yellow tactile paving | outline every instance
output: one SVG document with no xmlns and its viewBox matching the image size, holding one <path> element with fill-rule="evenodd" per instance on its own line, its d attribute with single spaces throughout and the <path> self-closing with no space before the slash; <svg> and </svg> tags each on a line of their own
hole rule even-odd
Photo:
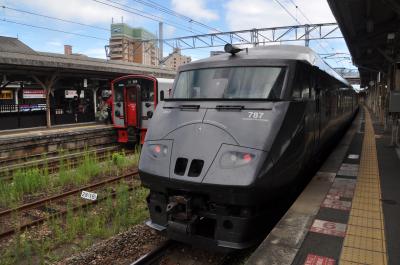
<svg viewBox="0 0 400 265">
<path fill-rule="evenodd" d="M 381 198 L 380 193 L 372 192 L 364 192 L 366 193 L 361 193 L 359 194 L 359 198 L 374 199 L 379 199 Z"/>
<path fill-rule="evenodd" d="M 340 263 L 340 265 L 363 265 L 360 263 L 358 263 L 346 261 L 342 260 Z"/>
<path fill-rule="evenodd" d="M 355 216 L 365 218 L 372 219 L 376 219 L 381 220 L 380 212 L 376 212 L 363 210 L 359 209 L 351 209 L 351 216 Z"/>
<path fill-rule="evenodd" d="M 382 252 L 384 251 L 382 244 L 382 241 L 377 239 L 360 237 L 351 235 L 347 235 L 345 239 L 343 246 L 345 247 L 356 248 L 361 248 L 366 250 Z"/>
<path fill-rule="evenodd" d="M 381 220 L 377 219 L 371 219 L 355 216 L 350 216 L 348 224 L 356 226 L 368 227 L 371 228 L 382 229 L 382 225 Z"/>
<path fill-rule="evenodd" d="M 371 228 L 367 227 L 352 225 L 348 225 L 347 227 L 346 236 L 351 235 L 359 237 L 364 237 L 377 239 L 382 240 L 383 238 L 381 231 L 383 230 L 379 229 Z"/>
<path fill-rule="evenodd" d="M 363 264 L 382 265 L 386 265 L 384 255 L 385 257 L 385 253 L 381 252 L 371 251 L 363 249 L 357 248 L 348 247 L 344 246 L 342 250 L 341 259 L 358 263 Z M 342 262 L 339 263 L 342 264 Z"/>
<path fill-rule="evenodd" d="M 355 190 L 348 224 L 339 264 L 344 265 L 368 264 L 377 265 L 387 265 L 387 259 L 386 244 L 384 232 L 384 225 L 381 201 L 381 195 L 380 180 L 374 130 L 372 124 L 371 118 L 366 108 L 365 111 L 365 131 L 356 186 Z"/>
</svg>

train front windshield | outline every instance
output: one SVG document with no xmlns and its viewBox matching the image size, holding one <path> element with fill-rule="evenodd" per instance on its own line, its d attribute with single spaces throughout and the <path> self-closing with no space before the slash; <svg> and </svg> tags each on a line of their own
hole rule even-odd
<svg viewBox="0 0 400 265">
<path fill-rule="evenodd" d="M 200 69 L 185 71 L 180 73 L 173 92 L 172 99 L 200 100 L 201 99 L 256 99 L 273 100 L 280 99 L 285 73 L 285 67 L 225 67 L 223 68 Z"/>
</svg>

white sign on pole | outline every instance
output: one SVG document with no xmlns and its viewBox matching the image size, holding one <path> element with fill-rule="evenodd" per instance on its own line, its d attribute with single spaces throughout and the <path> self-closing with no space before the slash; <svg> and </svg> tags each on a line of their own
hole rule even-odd
<svg viewBox="0 0 400 265">
<path fill-rule="evenodd" d="M 75 98 L 73 97 L 77 96 L 77 90 L 65 90 L 65 98 Z M 80 98 L 84 98 L 84 91 L 82 90 L 80 94 Z"/>
<path fill-rule="evenodd" d="M 23 89 L 23 98 L 26 99 L 42 99 L 46 98 L 45 95 L 45 91 L 40 89 Z"/>
</svg>

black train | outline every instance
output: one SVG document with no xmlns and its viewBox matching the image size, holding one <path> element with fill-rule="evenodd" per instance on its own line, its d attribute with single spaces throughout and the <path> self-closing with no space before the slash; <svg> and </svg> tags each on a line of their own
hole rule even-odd
<svg viewBox="0 0 400 265">
<path fill-rule="evenodd" d="M 227 44 L 225 54 L 193 62 L 180 67 L 170 98 L 158 106 L 147 134 L 140 158 L 139 171 L 143 185 L 150 189 L 148 203 L 151 219 L 147 224 L 159 230 L 166 229 L 170 238 L 195 244 L 226 248 L 245 248 L 257 241 L 271 214 L 271 207 L 284 198 L 303 176 L 300 172 L 324 151 L 332 140 L 353 118 L 358 106 L 355 94 L 347 82 L 326 64 L 310 48 L 285 45 L 254 48 L 241 51 Z"/>
</svg>

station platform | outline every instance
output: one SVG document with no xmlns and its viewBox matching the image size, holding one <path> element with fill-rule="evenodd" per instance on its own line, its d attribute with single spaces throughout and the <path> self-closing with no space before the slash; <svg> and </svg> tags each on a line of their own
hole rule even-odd
<svg viewBox="0 0 400 265">
<path fill-rule="evenodd" d="M 72 150 L 86 147 L 97 146 L 104 146 L 117 143 L 116 133 L 112 125 L 108 125 L 95 123 L 86 123 L 84 124 L 79 124 L 56 126 L 49 128 L 32 128 L 0 131 L 0 161 L 5 160 L 16 159 L 23 157 L 34 155 L 47 154 L 52 152 L 56 152 L 61 149 L 66 150 Z"/>
<path fill-rule="evenodd" d="M 111 125 L 101 124 L 94 122 L 89 122 L 87 123 L 73 124 L 53 126 L 52 128 L 40 127 L 28 128 L 8 130 L 0 130 L 0 141 L 18 138 L 32 137 L 37 136 L 42 136 L 58 134 L 63 133 L 70 133 L 79 132 L 83 130 L 87 130 L 101 128 L 108 128 L 113 126 Z"/>
<path fill-rule="evenodd" d="M 350 265 L 371 264 L 375 265 L 400 264 L 400 149 L 390 145 L 390 132 L 385 133 L 383 129 L 365 107 L 359 113 L 352 125 L 339 144 L 330 155 L 305 189 L 278 223 L 248 260 L 247 264 L 261 265 L 265 264 L 294 265 Z"/>
</svg>

